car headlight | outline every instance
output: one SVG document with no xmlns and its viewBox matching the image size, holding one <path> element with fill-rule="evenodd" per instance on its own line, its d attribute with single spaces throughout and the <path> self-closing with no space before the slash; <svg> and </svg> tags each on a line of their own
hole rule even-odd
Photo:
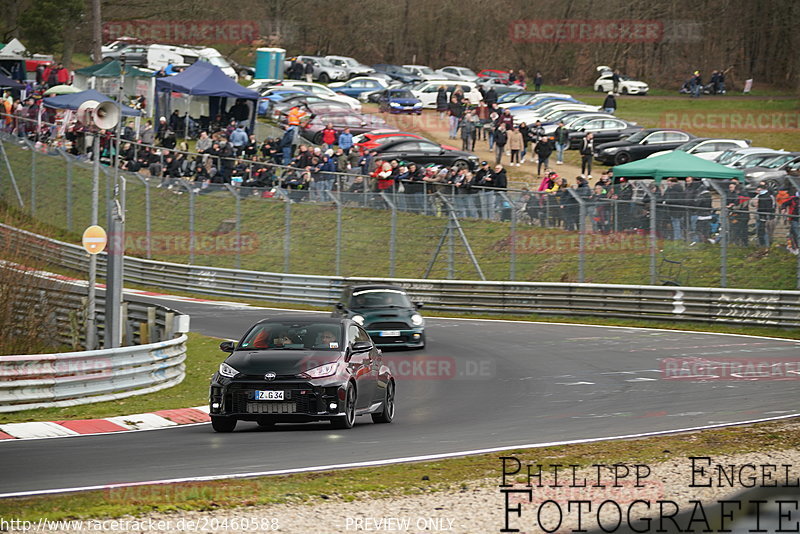
<svg viewBox="0 0 800 534">
<path fill-rule="evenodd" d="M 414 104 L 414 107 L 422 107 L 422 103 L 420 102 Z"/>
<path fill-rule="evenodd" d="M 360 325 L 363 325 L 364 323 L 364 317 L 360 315 L 356 315 L 352 317 L 352 319 L 353 321 Z"/>
<path fill-rule="evenodd" d="M 411 321 L 413 325 L 418 326 L 420 326 L 424 324 L 424 320 L 422 316 L 419 314 L 413 314 L 411 317 Z"/>
<path fill-rule="evenodd" d="M 393 107 L 400 107 L 402 106 L 398 103 L 394 102 L 390 102 L 390 106 Z"/>
<path fill-rule="evenodd" d="M 300 374 L 306 377 L 313 378 L 320 378 L 330 376 L 336 373 L 338 365 L 336 361 L 331 363 L 325 364 L 311 369 Z"/>
<path fill-rule="evenodd" d="M 219 367 L 219 374 L 224 377 L 231 378 L 235 377 L 239 373 L 236 369 L 224 362 L 222 362 Z"/>
<path fill-rule="evenodd" d="M 601 153 L 610 154 L 612 154 L 618 151 L 619 149 L 619 147 L 610 147 L 602 150 Z"/>
</svg>

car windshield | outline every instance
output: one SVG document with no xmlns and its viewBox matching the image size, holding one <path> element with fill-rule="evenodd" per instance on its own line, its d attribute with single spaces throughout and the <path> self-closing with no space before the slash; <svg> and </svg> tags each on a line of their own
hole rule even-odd
<svg viewBox="0 0 800 534">
<path fill-rule="evenodd" d="M 773 169 L 777 168 L 792 160 L 796 156 L 789 154 L 777 156 L 772 159 L 762 162 L 761 166 L 768 168 Z"/>
<path fill-rule="evenodd" d="M 467 68 L 461 68 L 460 71 L 461 75 L 474 77 L 477 76 L 473 71 Z"/>
<path fill-rule="evenodd" d="M 343 63 L 349 67 L 358 67 L 358 63 L 355 59 L 351 58 L 340 58 L 340 59 Z"/>
<path fill-rule="evenodd" d="M 400 66 L 395 66 L 390 69 L 399 74 L 409 75 L 413 75 L 413 73 L 408 69 L 404 67 Z"/>
<path fill-rule="evenodd" d="M 389 98 L 401 98 L 408 99 L 415 98 L 411 92 L 407 90 L 393 90 L 389 92 Z"/>
<path fill-rule="evenodd" d="M 327 59 L 323 57 L 319 57 L 321 58 L 316 58 L 316 60 L 321 66 L 326 67 L 334 67 L 334 65 Z"/>
<path fill-rule="evenodd" d="M 409 136 L 387 136 L 385 137 L 379 137 L 372 140 L 372 141 L 376 146 L 380 146 L 403 139 L 410 138 Z"/>
<path fill-rule="evenodd" d="M 352 296 L 350 305 L 353 309 L 374 308 L 409 308 L 413 306 L 404 292 L 399 290 L 383 289 L 368 289 L 366 290 L 354 291 Z"/>
<path fill-rule="evenodd" d="M 726 150 L 720 155 L 716 161 L 718 163 L 724 165 L 740 160 L 744 157 L 741 153 L 740 155 L 737 150 Z"/>
<path fill-rule="evenodd" d="M 737 159 L 733 159 L 732 162 L 738 167 L 750 167 L 762 165 L 766 161 L 774 157 L 774 154 L 751 154 Z"/>
<path fill-rule="evenodd" d="M 677 147 L 676 150 L 684 151 L 685 152 L 689 152 L 689 151 L 700 143 L 706 140 L 702 139 L 695 139 L 690 141 L 689 141 Z"/>
<path fill-rule="evenodd" d="M 325 323 L 302 321 L 292 322 L 268 322 L 258 324 L 251 329 L 238 347 L 242 349 L 259 350 L 340 350 L 342 335 L 340 323 Z"/>
<path fill-rule="evenodd" d="M 654 132 L 650 132 L 642 130 L 642 131 L 637 132 L 627 138 L 626 141 L 634 143 L 637 143 L 644 139 L 645 136 L 648 135 Z"/>
</svg>

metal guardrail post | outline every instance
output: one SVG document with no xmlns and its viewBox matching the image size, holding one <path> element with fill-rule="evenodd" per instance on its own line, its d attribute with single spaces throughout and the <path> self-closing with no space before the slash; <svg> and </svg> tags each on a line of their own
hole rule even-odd
<svg viewBox="0 0 800 534">
<path fill-rule="evenodd" d="M 292 217 L 291 210 L 291 201 L 287 199 L 285 203 L 284 223 L 285 227 L 284 240 L 284 273 L 288 274 L 290 271 L 291 227 L 291 221 Z"/>
<path fill-rule="evenodd" d="M 230 184 L 225 184 L 225 186 L 232 195 L 235 202 L 235 221 L 236 245 L 235 268 L 240 270 L 241 266 L 241 194 L 241 189 Z"/>
<path fill-rule="evenodd" d="M 396 257 L 396 247 L 397 225 L 397 211 L 395 203 L 390 200 L 388 195 L 384 192 L 381 192 L 380 195 L 384 201 L 389 207 L 391 211 L 390 222 L 389 262 L 390 263 L 389 276 L 391 277 L 395 277 Z"/>
<path fill-rule="evenodd" d="M 145 188 L 145 223 L 146 245 L 146 257 L 151 260 L 152 257 L 151 232 L 151 200 L 150 183 L 148 179 L 142 176 L 137 173 L 133 173 L 134 176 L 142 182 Z"/>
<path fill-rule="evenodd" d="M 341 259 L 342 237 L 342 202 L 337 196 L 341 194 L 339 189 L 335 196 L 332 191 L 326 190 L 327 196 L 336 204 L 336 220 L 337 224 L 336 229 L 336 242 L 335 265 L 335 270 L 336 276 L 341 276 Z"/>
<path fill-rule="evenodd" d="M 188 193 L 189 211 L 189 259 L 188 264 L 193 266 L 195 259 L 195 247 L 196 243 L 195 234 L 195 194 L 190 184 L 182 180 L 177 181 L 178 186 L 184 189 Z"/>
<path fill-rule="evenodd" d="M 502 200 L 511 206 L 510 244 L 509 273 L 509 278 L 512 282 L 516 277 L 516 249 L 517 215 L 517 211 L 515 206 L 510 197 L 504 191 L 497 191 Z"/>
<path fill-rule="evenodd" d="M 586 220 L 587 215 L 586 208 L 586 202 L 573 188 L 566 189 L 579 205 L 579 243 L 578 266 L 578 283 L 584 283 L 585 279 L 585 261 L 586 257 L 585 250 Z"/>
<path fill-rule="evenodd" d="M 715 180 L 704 179 L 703 181 L 706 186 L 711 186 L 720 196 L 720 287 L 724 288 L 727 287 L 728 249 L 729 227 L 728 211 L 726 201 L 726 193 L 723 187 Z"/>
</svg>

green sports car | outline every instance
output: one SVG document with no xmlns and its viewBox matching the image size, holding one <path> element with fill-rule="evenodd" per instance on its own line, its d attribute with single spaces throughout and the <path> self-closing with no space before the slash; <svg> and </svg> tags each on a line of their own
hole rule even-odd
<svg viewBox="0 0 800 534">
<path fill-rule="evenodd" d="M 425 320 L 418 312 L 423 303 L 415 303 L 410 300 L 404 289 L 397 286 L 373 284 L 346 286 L 332 314 L 333 317 L 343 317 L 351 319 L 364 327 L 376 345 L 383 347 L 392 347 L 423 348 L 425 344 Z"/>
</svg>

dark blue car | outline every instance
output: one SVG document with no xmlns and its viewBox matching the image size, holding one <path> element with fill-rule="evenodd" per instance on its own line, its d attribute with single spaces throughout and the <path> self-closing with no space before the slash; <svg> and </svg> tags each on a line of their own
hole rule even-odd
<svg viewBox="0 0 800 534">
<path fill-rule="evenodd" d="M 423 104 L 420 99 L 416 98 L 408 89 L 388 89 L 383 91 L 379 99 L 379 107 L 381 112 L 398 113 L 413 113 L 418 115 L 422 113 Z"/>
</svg>

